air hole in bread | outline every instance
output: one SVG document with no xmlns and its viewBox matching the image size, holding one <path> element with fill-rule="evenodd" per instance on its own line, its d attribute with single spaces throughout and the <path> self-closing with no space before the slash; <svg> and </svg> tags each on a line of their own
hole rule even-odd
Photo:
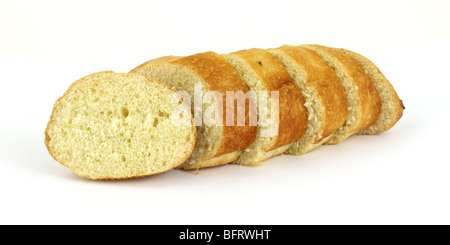
<svg viewBox="0 0 450 245">
<path fill-rule="evenodd" d="M 129 112 L 128 108 L 124 107 L 121 108 L 121 113 L 122 117 L 127 118 L 129 114 Z"/>
<path fill-rule="evenodd" d="M 168 118 L 169 116 L 169 114 L 163 111 L 159 110 L 158 115 L 159 117 Z"/>
<path fill-rule="evenodd" d="M 159 125 L 159 121 L 158 117 L 155 117 L 153 123 L 153 127 L 157 127 L 158 123 Z"/>
</svg>

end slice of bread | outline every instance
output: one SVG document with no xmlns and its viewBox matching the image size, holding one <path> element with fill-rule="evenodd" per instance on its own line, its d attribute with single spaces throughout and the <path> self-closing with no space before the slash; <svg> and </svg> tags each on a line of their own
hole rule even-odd
<svg viewBox="0 0 450 245">
<path fill-rule="evenodd" d="M 242 165 L 256 165 L 271 157 L 282 153 L 288 149 L 292 143 L 301 137 L 305 133 L 307 122 L 307 112 L 304 106 L 305 101 L 299 88 L 293 81 L 283 64 L 274 56 L 268 51 L 261 49 L 250 49 L 248 50 L 243 50 L 223 55 L 226 60 L 230 62 L 249 87 L 250 91 L 254 92 L 257 104 L 258 123 L 256 139 L 241 155 L 234 163 Z"/>
<path fill-rule="evenodd" d="M 197 127 L 197 137 L 195 149 L 186 163 L 182 164 L 179 168 L 184 169 L 193 169 L 216 166 L 229 163 L 236 160 L 241 154 L 255 140 L 257 128 L 249 124 L 249 109 L 251 101 L 245 104 L 245 108 L 238 108 L 242 105 L 227 100 L 227 93 L 241 92 L 245 94 L 249 91 L 247 86 L 231 65 L 219 54 L 212 52 L 206 52 L 184 57 L 170 56 L 151 60 L 135 68 L 130 72 L 156 78 L 174 87 L 180 92 L 186 92 L 190 100 L 191 110 L 195 118 Z M 244 111 L 244 125 L 237 125 L 238 111 Z M 233 117 L 230 125 L 227 117 L 231 115 Z"/>
<path fill-rule="evenodd" d="M 348 106 L 348 113 L 345 124 L 334 133 L 333 136 L 324 144 L 337 144 L 360 131 L 368 128 L 376 122 L 381 112 L 381 101 L 377 90 L 370 78 L 360 67 L 356 61 L 348 56 L 343 52 L 339 50 L 319 45 L 301 45 L 301 47 L 305 47 L 315 52 L 320 56 L 332 67 L 343 86 L 347 98 Z"/>
<path fill-rule="evenodd" d="M 154 79 L 149 79 L 138 74 L 117 73 L 110 71 L 93 73 L 73 83 L 60 99 L 56 101 L 48 126 L 45 132 L 45 143 L 49 152 L 55 160 L 68 167 L 80 176 L 91 179 L 123 179 L 140 177 L 162 173 L 183 163 L 190 155 L 195 145 L 196 131 L 192 115 L 188 106 L 176 92 L 173 88 Z"/>
<path fill-rule="evenodd" d="M 352 51 L 344 49 L 338 49 L 343 52 L 350 57 L 353 58 L 371 79 L 377 90 L 381 100 L 381 112 L 376 122 L 371 126 L 361 131 L 357 132 L 358 135 L 370 135 L 386 131 L 393 127 L 402 116 L 404 107 L 402 102 L 399 98 L 396 92 L 391 84 L 374 63 L 370 60 L 362 55 Z"/>
<path fill-rule="evenodd" d="M 308 113 L 308 119 L 306 133 L 298 140 L 294 142 L 286 152 L 287 154 L 298 155 L 311 151 L 326 142 L 345 122 L 348 113 L 347 106 L 347 101 L 343 87 L 333 69 L 318 55 L 314 51 L 298 46 L 287 45 L 274 49 L 269 50 L 284 64 L 297 85 L 300 89 L 306 101 L 304 105 L 307 109 Z"/>
</svg>

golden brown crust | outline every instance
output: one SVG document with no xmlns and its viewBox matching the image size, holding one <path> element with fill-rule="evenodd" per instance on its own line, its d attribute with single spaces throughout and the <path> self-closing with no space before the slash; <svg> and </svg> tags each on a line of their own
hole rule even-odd
<svg viewBox="0 0 450 245">
<path fill-rule="evenodd" d="M 397 112 L 397 121 L 400 120 L 401 116 L 402 118 L 403 112 L 406 109 L 404 105 L 402 100 L 399 99 L 399 106 Z M 396 124 L 394 123 L 391 127 L 392 127 Z M 390 128 L 386 129 L 387 130 Z"/>
<path fill-rule="evenodd" d="M 236 92 L 241 91 L 246 94 L 249 90 L 247 86 L 240 76 L 236 72 L 232 66 L 221 56 L 213 52 L 205 52 L 181 58 L 171 61 L 172 63 L 182 65 L 189 68 L 202 77 L 208 86 L 210 91 L 217 91 L 222 94 L 223 102 L 223 123 L 224 121 L 223 139 L 217 151 L 214 156 L 216 157 L 224 154 L 246 149 L 255 139 L 257 130 L 256 126 L 249 126 L 249 104 L 246 102 L 245 115 L 245 126 L 237 126 L 237 106 L 233 106 L 233 101 L 229 101 L 227 105 L 226 94 L 227 91 L 231 91 Z M 234 114 L 234 126 L 225 126 L 226 122 L 227 114 Z M 251 100 L 249 103 L 253 103 Z M 235 109 L 231 111 L 233 107 Z"/>
<path fill-rule="evenodd" d="M 361 108 L 360 119 L 357 126 L 354 127 L 354 133 L 367 128 L 376 122 L 381 111 L 381 101 L 376 88 L 368 76 L 360 67 L 357 62 L 346 55 L 340 50 L 318 45 L 301 45 L 304 47 L 314 50 L 319 50 L 333 57 L 334 61 L 340 63 L 345 71 L 346 75 L 351 78 L 356 88 Z"/>
<path fill-rule="evenodd" d="M 333 70 L 321 57 L 311 50 L 298 46 L 286 46 L 288 45 L 277 48 L 277 49 L 282 51 L 293 59 L 301 67 L 304 72 L 305 78 L 305 82 L 314 89 L 320 98 L 325 111 L 325 127 L 321 133 L 322 137 L 317 139 L 315 143 L 317 143 L 332 134 L 340 127 L 344 124 L 348 113 L 347 106 L 347 100 L 342 85 Z"/>
<path fill-rule="evenodd" d="M 45 136 L 44 142 L 47 149 L 52 158 L 64 166 L 69 167 L 63 160 L 58 158 L 56 152 L 52 148 L 50 144 L 51 138 L 48 131 L 52 128 L 55 122 L 55 117 L 59 114 L 60 106 L 60 102 L 66 98 L 72 93 L 74 93 L 76 88 L 82 83 L 88 82 L 93 76 L 118 75 L 127 77 L 134 78 L 138 77 L 155 87 L 155 83 L 168 89 L 176 95 L 176 92 L 174 88 L 155 79 L 150 79 L 138 74 L 132 73 L 116 73 L 112 71 L 103 71 L 91 74 L 84 77 L 71 84 L 71 85 L 61 97 L 55 102 L 50 119 L 48 123 L 44 134 Z M 94 178 L 91 176 L 84 175 L 79 173 L 72 169 L 75 173 L 81 177 L 93 180 L 117 180 L 137 178 L 160 174 L 165 172 L 167 170 L 161 172 L 151 173 L 147 175 L 116 177 L 112 176 L 99 179 Z M 191 123 L 192 127 L 193 137 L 195 139 L 196 135 L 196 130 L 193 116 L 189 113 L 191 117 Z M 189 158 L 190 154 L 186 154 L 185 158 L 180 161 L 174 165 L 175 167 L 179 166 L 185 162 Z M 193 150 L 195 145 L 195 141 L 193 140 L 188 152 L 191 153 Z M 187 111 L 190 111 L 186 102 L 182 102 Z"/>
<path fill-rule="evenodd" d="M 261 49 L 250 49 L 248 50 L 242 50 L 230 54 L 236 55 L 245 60 L 246 62 L 260 78 L 261 83 L 268 92 L 269 90 L 269 97 L 271 91 L 278 92 L 279 106 L 279 122 L 278 133 L 276 141 L 267 151 L 270 151 L 285 145 L 290 144 L 301 137 L 306 130 L 307 122 L 307 112 L 304 106 L 305 101 L 301 92 L 297 85 L 293 82 L 291 77 L 282 63 L 268 51 Z"/>
</svg>

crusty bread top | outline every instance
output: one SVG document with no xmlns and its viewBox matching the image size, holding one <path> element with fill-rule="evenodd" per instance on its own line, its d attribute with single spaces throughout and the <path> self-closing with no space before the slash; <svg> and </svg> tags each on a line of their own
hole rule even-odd
<svg viewBox="0 0 450 245">
<path fill-rule="evenodd" d="M 335 49 L 319 45 L 300 45 L 303 47 L 326 53 L 333 58 L 333 62 L 340 63 L 346 75 L 351 78 L 357 91 L 358 96 L 360 103 L 360 119 L 354 129 L 354 133 L 367 128 L 376 122 L 381 111 L 381 101 L 376 88 L 368 76 L 360 67 L 356 61 L 348 56 L 340 50 Z"/>
<path fill-rule="evenodd" d="M 255 139 L 257 130 L 256 126 L 249 126 L 249 104 L 246 102 L 245 115 L 245 126 L 237 126 L 237 109 L 233 100 L 231 104 L 227 104 L 226 95 L 226 91 L 233 91 L 234 92 L 241 91 L 246 94 L 249 90 L 247 86 L 240 76 L 236 72 L 232 66 L 221 56 L 214 52 L 205 52 L 177 59 L 171 62 L 182 65 L 183 65 L 195 71 L 208 85 L 210 91 L 217 91 L 221 93 L 223 98 L 223 120 L 225 120 L 228 112 L 234 114 L 234 126 L 224 126 L 223 139 L 218 151 L 215 156 L 219 156 L 228 153 L 246 149 Z M 231 108 L 235 108 L 233 112 L 230 111 Z M 249 103 L 253 103 L 251 100 Z"/>
<path fill-rule="evenodd" d="M 272 91 L 278 92 L 279 108 L 279 117 L 278 134 L 275 142 L 267 151 L 272 150 L 291 143 L 300 138 L 306 130 L 307 122 L 307 113 L 306 109 L 303 105 L 305 101 L 301 92 L 297 85 L 293 82 L 291 77 L 282 63 L 268 51 L 261 49 L 249 49 L 231 53 L 230 55 L 236 55 L 246 63 L 257 75 L 260 79 L 261 84 L 268 92 L 269 97 Z"/>
<path fill-rule="evenodd" d="M 180 65 L 189 69 L 202 78 L 204 84 L 209 91 L 217 91 L 222 95 L 223 101 L 223 113 L 222 121 L 224 125 L 221 144 L 214 156 L 217 157 L 229 153 L 246 149 L 255 139 L 257 130 L 256 126 L 250 126 L 249 121 L 249 104 L 254 102 L 248 101 L 245 106 L 245 126 L 237 126 L 237 109 L 238 103 L 230 104 L 234 101 L 230 101 L 227 105 L 226 94 L 227 91 L 247 93 L 249 90 L 246 84 L 229 63 L 225 59 L 215 52 L 205 52 L 184 57 L 176 56 L 168 56 L 149 61 L 135 68 L 130 72 L 138 72 L 146 69 L 151 66 L 158 65 L 164 65 L 171 64 Z M 234 126 L 226 126 L 226 114 L 234 114 Z M 233 107 L 235 111 L 231 111 Z"/>
<path fill-rule="evenodd" d="M 348 112 L 347 107 L 347 100 L 341 83 L 331 67 L 318 55 L 314 51 L 298 46 L 285 45 L 277 48 L 294 60 L 299 67 L 301 67 L 300 71 L 306 83 L 311 86 L 320 98 L 325 112 L 325 126 L 322 133 L 321 132 L 322 137 L 318 138 L 315 143 L 319 142 L 333 133 L 344 124 Z"/>
</svg>

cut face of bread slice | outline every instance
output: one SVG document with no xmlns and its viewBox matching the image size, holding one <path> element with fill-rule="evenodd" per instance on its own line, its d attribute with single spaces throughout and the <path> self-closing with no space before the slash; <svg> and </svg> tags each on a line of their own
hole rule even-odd
<svg viewBox="0 0 450 245">
<path fill-rule="evenodd" d="M 298 86 L 294 83 L 286 69 L 278 59 L 267 51 L 262 49 L 249 49 L 223 55 L 228 62 L 230 62 L 257 98 L 258 122 L 258 129 L 255 141 L 249 147 L 234 163 L 244 165 L 256 165 L 271 157 L 282 153 L 288 149 L 292 143 L 301 137 L 304 133 L 306 129 L 307 119 L 307 112 L 304 106 L 305 101 Z"/>
<path fill-rule="evenodd" d="M 363 71 L 370 77 L 377 90 L 381 100 L 381 112 L 376 122 L 371 126 L 363 130 L 358 132 L 357 134 L 362 135 L 369 135 L 374 134 L 385 131 L 393 127 L 396 123 L 402 116 L 404 107 L 396 92 L 391 84 L 381 72 L 375 64 L 371 61 L 362 55 L 348 50 L 343 49 L 339 49 L 347 55 L 354 59 L 358 64 Z"/>
<path fill-rule="evenodd" d="M 285 45 L 285 46 L 270 50 L 286 67 L 296 83 L 301 90 L 306 101 L 305 106 L 308 111 L 308 124 L 306 132 L 303 137 L 296 141 L 291 146 L 286 152 L 287 154 L 298 155 L 303 154 L 316 148 L 321 145 L 329 139 L 337 129 L 341 127 L 345 122 L 347 114 L 347 100 L 341 83 L 331 67 L 318 55 L 313 51 L 302 47 Z"/>
<path fill-rule="evenodd" d="M 55 104 L 51 118 L 45 133 L 45 143 L 50 153 L 55 160 L 68 167 L 80 176 L 91 179 L 124 179 L 151 175 L 161 173 L 180 165 L 188 158 L 194 148 L 196 132 L 192 115 L 188 106 L 171 87 L 156 80 L 147 78 L 138 74 L 117 73 L 108 71 L 91 74 L 73 83 L 66 92 Z"/>
<path fill-rule="evenodd" d="M 236 160 L 241 154 L 255 139 L 257 130 L 256 125 L 250 127 L 249 118 L 249 105 L 254 102 L 250 101 L 243 106 L 233 100 L 227 100 L 227 92 L 233 94 L 238 92 L 247 93 L 249 88 L 230 64 L 221 56 L 213 52 L 207 52 L 184 57 L 168 56 L 149 61 L 135 68 L 131 72 L 142 74 L 149 77 L 153 77 L 173 86 L 180 92 L 185 93 L 190 100 L 191 109 L 194 115 L 197 127 L 197 137 L 195 149 L 188 161 L 180 166 L 181 169 L 194 169 L 225 164 Z M 238 117 L 243 119 L 244 123 L 238 124 Z"/>
<path fill-rule="evenodd" d="M 373 125 L 377 120 L 381 111 L 381 101 L 376 88 L 370 79 L 370 78 L 360 67 L 356 61 L 348 56 L 343 52 L 336 49 L 326 47 L 317 45 L 303 45 L 300 47 L 305 47 L 316 52 L 319 55 L 333 68 L 344 88 L 348 103 L 348 113 L 345 124 L 334 133 L 333 136 L 324 144 L 336 144 L 341 142 L 348 137 Z"/>
</svg>

